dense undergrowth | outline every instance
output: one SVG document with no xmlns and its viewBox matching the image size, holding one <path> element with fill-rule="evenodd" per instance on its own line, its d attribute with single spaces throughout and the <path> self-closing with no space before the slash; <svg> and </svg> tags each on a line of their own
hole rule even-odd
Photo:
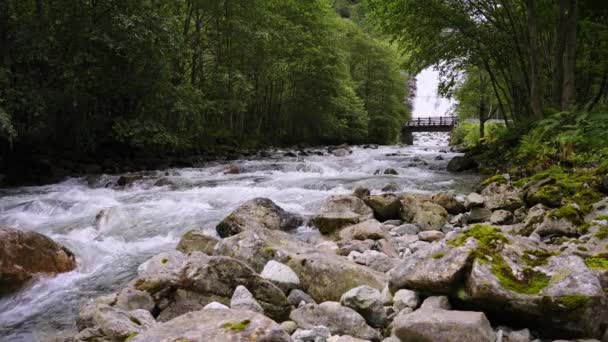
<svg viewBox="0 0 608 342">
<path fill-rule="evenodd" d="M 471 153 L 479 163 L 482 171 L 488 176 L 484 184 L 507 181 L 501 174 L 508 173 L 512 179 L 514 185 L 523 188 L 540 181 L 546 182 L 534 195 L 539 202 L 545 203 L 553 199 L 563 204 L 553 211 L 554 218 L 563 218 L 582 225 L 582 216 L 591 210 L 591 206 L 605 196 L 605 184 L 608 171 L 608 113 L 595 113 L 563 112 L 551 115 L 535 123 L 530 130 L 524 133 L 516 129 L 501 131 L 494 135 L 490 139 L 466 146 L 472 148 Z"/>
</svg>

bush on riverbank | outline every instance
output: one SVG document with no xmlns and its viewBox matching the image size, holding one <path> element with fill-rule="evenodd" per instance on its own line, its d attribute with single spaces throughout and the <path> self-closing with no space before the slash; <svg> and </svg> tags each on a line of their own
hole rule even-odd
<svg viewBox="0 0 608 342">
<path fill-rule="evenodd" d="M 450 133 L 450 145 L 460 145 L 469 148 L 474 147 L 479 145 L 481 141 L 480 134 L 480 124 L 473 122 L 462 122 Z M 483 141 L 487 143 L 492 143 L 497 141 L 507 134 L 507 129 L 504 124 L 496 123 L 486 123 L 485 128 L 485 135 Z"/>
</svg>

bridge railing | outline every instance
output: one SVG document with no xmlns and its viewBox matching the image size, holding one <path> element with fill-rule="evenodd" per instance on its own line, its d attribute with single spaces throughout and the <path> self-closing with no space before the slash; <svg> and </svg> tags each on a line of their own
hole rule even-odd
<svg viewBox="0 0 608 342">
<path fill-rule="evenodd" d="M 445 117 L 426 117 L 422 118 L 422 117 L 415 118 L 405 123 L 405 127 L 425 127 L 440 126 L 444 127 L 448 126 L 451 127 L 455 126 L 457 122 L 457 118 L 452 116 Z"/>
</svg>

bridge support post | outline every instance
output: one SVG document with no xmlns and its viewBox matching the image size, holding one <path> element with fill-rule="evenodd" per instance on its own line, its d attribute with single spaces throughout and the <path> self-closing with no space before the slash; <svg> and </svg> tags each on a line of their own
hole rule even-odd
<svg viewBox="0 0 608 342">
<path fill-rule="evenodd" d="M 412 131 L 406 128 L 405 127 L 402 131 L 402 133 L 401 140 L 403 144 L 409 145 L 413 145 L 414 143 L 413 135 Z"/>
</svg>

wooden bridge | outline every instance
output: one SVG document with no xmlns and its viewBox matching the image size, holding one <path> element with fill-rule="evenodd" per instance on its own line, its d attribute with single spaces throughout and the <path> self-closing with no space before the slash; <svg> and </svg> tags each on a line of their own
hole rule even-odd
<svg viewBox="0 0 608 342">
<path fill-rule="evenodd" d="M 407 121 L 402 128 L 402 141 L 406 144 L 413 144 L 413 138 L 412 133 L 417 132 L 450 132 L 457 124 L 457 118 L 453 116 L 449 116 L 445 117 L 426 117 L 422 118 L 420 117 Z"/>
</svg>

